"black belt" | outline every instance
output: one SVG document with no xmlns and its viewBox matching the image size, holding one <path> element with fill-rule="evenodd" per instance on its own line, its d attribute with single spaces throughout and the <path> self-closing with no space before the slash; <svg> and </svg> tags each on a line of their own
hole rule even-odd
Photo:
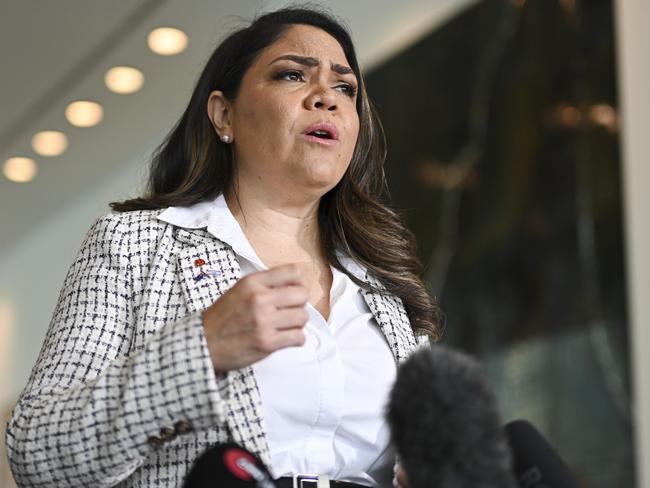
<svg viewBox="0 0 650 488">
<path fill-rule="evenodd" d="M 318 476 L 312 475 L 297 475 L 294 486 L 294 477 L 283 477 L 276 480 L 276 484 L 278 488 L 304 488 L 318 488 Z M 332 488 L 369 488 L 367 487 L 356 483 L 334 480 L 329 480 L 330 486 Z"/>
</svg>

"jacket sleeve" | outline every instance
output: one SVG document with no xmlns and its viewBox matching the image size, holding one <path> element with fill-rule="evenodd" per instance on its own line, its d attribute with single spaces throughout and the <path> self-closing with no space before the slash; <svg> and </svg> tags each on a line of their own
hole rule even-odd
<svg viewBox="0 0 650 488">
<path fill-rule="evenodd" d="M 129 234 L 117 215 L 109 215 L 99 219 L 91 229 L 65 279 L 40 355 L 8 425 L 6 441 L 13 473 L 18 486 L 112 486 L 125 479 L 140 466 L 155 447 L 155 441 L 162 428 L 183 425 L 183 430 L 198 430 L 222 423 L 229 389 L 229 375 L 217 378 L 213 370 L 203 331 L 201 313 L 191 314 L 176 322 L 163 325 L 138 351 L 130 350 L 135 330 L 133 320 L 134 282 L 128 258 L 136 251 L 129 244 Z"/>
</svg>

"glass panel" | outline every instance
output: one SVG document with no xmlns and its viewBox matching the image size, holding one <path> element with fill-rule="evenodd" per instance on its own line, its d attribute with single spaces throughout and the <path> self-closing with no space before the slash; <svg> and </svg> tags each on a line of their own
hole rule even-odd
<svg viewBox="0 0 650 488">
<path fill-rule="evenodd" d="M 446 314 L 445 341 L 481 358 L 497 390 L 504 421 L 523 417 L 536 425 L 556 448 L 580 482 L 589 487 L 618 487 L 634 485 L 625 299 L 619 145 L 612 9 L 611 0 L 481 2 L 369 74 L 368 86 L 386 129 L 389 148 L 387 174 L 394 205 L 406 209 L 408 225 L 415 233 L 428 282 Z"/>
</svg>

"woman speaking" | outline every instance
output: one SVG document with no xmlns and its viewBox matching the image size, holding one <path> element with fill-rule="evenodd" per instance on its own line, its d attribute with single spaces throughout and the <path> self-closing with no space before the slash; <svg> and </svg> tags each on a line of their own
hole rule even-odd
<svg viewBox="0 0 650 488">
<path fill-rule="evenodd" d="M 113 211 L 94 223 L 67 275 L 42 350 L 9 424 L 7 439 L 13 473 L 19 486 L 180 486 L 196 457 L 216 443 L 236 442 L 261 457 L 277 479 L 309 472 L 357 486 L 391 486 L 395 458 L 383 413 L 398 363 L 420 344 L 438 337 L 438 309 L 421 282 L 412 239 L 396 214 L 384 206 L 384 143 L 381 128 L 371 108 L 349 34 L 330 16 L 313 10 L 292 8 L 269 13 L 222 41 L 203 70 L 185 113 L 153 157 L 147 196 L 112 205 Z"/>
</svg>

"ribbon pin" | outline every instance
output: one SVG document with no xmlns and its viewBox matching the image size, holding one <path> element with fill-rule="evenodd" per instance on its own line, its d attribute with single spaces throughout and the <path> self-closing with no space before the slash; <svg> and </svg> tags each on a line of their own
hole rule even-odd
<svg viewBox="0 0 650 488">
<path fill-rule="evenodd" d="M 199 274 L 194 278 L 196 282 L 200 281 L 204 278 L 216 277 L 220 276 L 221 272 L 209 269 L 204 269 L 203 266 L 207 263 L 203 259 L 199 258 L 194 261 L 194 265 L 199 268 Z"/>
</svg>

